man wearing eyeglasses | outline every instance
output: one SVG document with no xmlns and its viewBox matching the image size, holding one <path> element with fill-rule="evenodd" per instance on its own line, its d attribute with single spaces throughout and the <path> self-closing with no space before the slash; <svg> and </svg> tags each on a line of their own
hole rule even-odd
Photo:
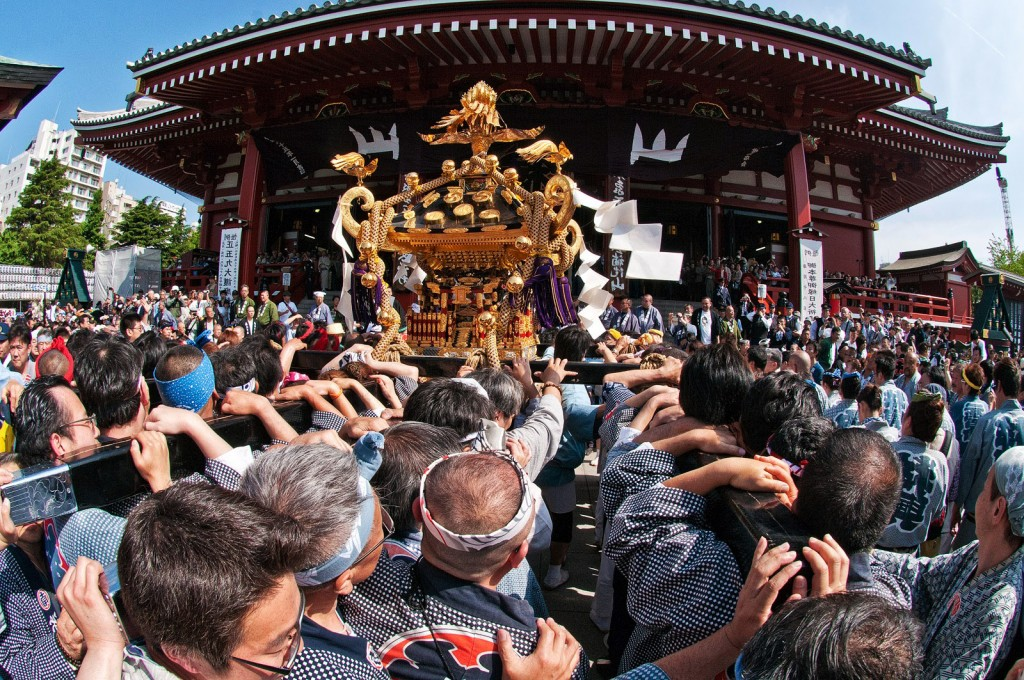
<svg viewBox="0 0 1024 680">
<path fill-rule="evenodd" d="M 394 524 L 367 481 L 360 476 L 356 459 L 353 455 L 326 444 L 291 445 L 263 454 L 243 475 L 240 489 L 245 495 L 271 510 L 295 521 L 304 531 L 309 539 L 304 567 L 295 577 L 304 598 L 305 612 L 301 625 L 304 647 L 289 675 L 293 678 L 356 677 L 368 680 L 387 680 L 390 676 L 383 671 L 380 659 L 365 638 L 355 634 L 337 610 L 338 597 L 350 594 L 355 586 L 370 577 L 376 567 L 384 541 L 394 531 Z M 271 671 L 246 661 L 241 662 L 254 668 Z"/>
<path fill-rule="evenodd" d="M 180 484 L 144 500 L 129 517 L 119 551 L 118 568 L 125 611 L 146 641 L 148 655 L 178 676 L 206 680 L 271 678 L 291 674 L 304 644 L 300 629 L 306 606 L 293 574 L 308 562 L 309 555 L 294 523 L 238 493 L 203 484 Z"/>
</svg>

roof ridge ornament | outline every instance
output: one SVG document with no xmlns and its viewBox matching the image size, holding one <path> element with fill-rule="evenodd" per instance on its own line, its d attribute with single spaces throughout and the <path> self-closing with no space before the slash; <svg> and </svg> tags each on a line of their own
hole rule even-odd
<svg viewBox="0 0 1024 680">
<path fill-rule="evenodd" d="M 457 110 L 453 109 L 435 125 L 431 129 L 443 129 L 445 133 L 431 134 L 420 134 L 421 138 L 432 145 L 456 143 L 461 144 L 470 144 L 474 155 L 487 152 L 493 142 L 512 142 L 535 138 L 544 130 L 544 126 L 528 129 L 517 129 L 505 127 L 496 107 L 498 96 L 494 89 L 484 81 L 479 81 L 461 97 L 462 108 Z"/>
</svg>

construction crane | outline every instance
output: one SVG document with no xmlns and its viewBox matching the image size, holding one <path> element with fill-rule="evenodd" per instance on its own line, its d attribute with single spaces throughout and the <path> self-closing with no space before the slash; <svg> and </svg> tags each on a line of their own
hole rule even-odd
<svg viewBox="0 0 1024 680">
<path fill-rule="evenodd" d="M 1011 253 L 1014 249 L 1014 238 L 1012 220 L 1009 200 L 1008 195 L 1008 181 L 1002 176 L 998 166 L 996 172 L 997 182 L 1001 192 L 1003 210 L 1006 234 Z"/>
</svg>

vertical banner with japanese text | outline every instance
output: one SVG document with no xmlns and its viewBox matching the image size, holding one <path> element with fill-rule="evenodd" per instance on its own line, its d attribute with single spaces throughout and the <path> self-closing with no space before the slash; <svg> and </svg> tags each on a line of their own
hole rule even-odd
<svg viewBox="0 0 1024 680">
<path fill-rule="evenodd" d="M 626 294 L 626 276 L 628 252 L 617 249 L 613 249 L 608 251 L 608 264 L 606 273 L 609 279 L 608 289 L 613 295 Z M 628 178 L 624 176 L 609 176 L 609 183 L 611 200 L 621 203 L 628 198 Z"/>
<path fill-rule="evenodd" d="M 238 288 L 238 277 L 242 228 L 224 228 L 221 233 L 221 244 L 219 258 L 218 287 L 223 290 L 233 291 Z"/>
<path fill-rule="evenodd" d="M 824 300 L 824 293 L 822 259 L 822 242 L 806 239 L 799 239 L 800 253 L 800 278 L 801 304 L 804 314 L 809 318 L 819 310 Z"/>
</svg>

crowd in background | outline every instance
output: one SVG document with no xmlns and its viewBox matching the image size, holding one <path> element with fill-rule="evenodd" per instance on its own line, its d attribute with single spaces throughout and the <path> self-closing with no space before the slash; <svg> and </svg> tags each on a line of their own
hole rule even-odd
<svg viewBox="0 0 1024 680">
<path fill-rule="evenodd" d="M 380 334 L 347 332 L 321 294 L 307 312 L 244 286 L 235 295 L 172 290 L 101 300 L 92 311 L 37 307 L 0 329 L 0 445 L 0 484 L 24 468 L 83 460 L 100 445 L 124 442 L 148 491 L 49 520 L 14 526 L 8 499 L 0 509 L 0 613 L 0 669 L 15 678 L 464 678 L 710 678 L 1017 678 L 1024 645 L 1020 632 L 1024 571 L 1024 421 L 1018 357 L 987 346 L 981 338 L 952 342 L 946 328 L 882 313 L 824 307 L 813 314 L 744 297 L 719 306 L 713 294 L 664 318 L 651 297 L 614 299 L 597 340 L 580 326 L 555 331 L 537 374 L 521 358 L 500 370 L 464 366 L 456 377 L 427 379 L 394 352 L 373 353 Z M 569 548 L 578 524 L 575 472 L 592 455 L 600 475 L 600 496 L 592 524 L 603 555 L 589 618 L 607 637 L 607 654 L 593 665 L 564 625 L 550 617 L 544 592 L 567 587 L 575 568 Z M 719 530 L 724 489 L 773 494 L 806 532 L 805 544 L 758 542 L 748 565 Z M 224 440 L 210 421 L 219 414 L 258 418 L 271 440 L 258 449 Z M 190 438 L 204 455 L 203 470 L 172 479 L 167 436 Z M 315 376 L 293 370 L 295 353 L 314 346 L 338 352 Z M 569 362 L 617 363 L 597 386 L 574 384 Z M 312 418 L 299 432 L 278 408 L 288 402 L 305 402 Z M 711 454 L 702 466 L 689 454 Z"/>
</svg>

